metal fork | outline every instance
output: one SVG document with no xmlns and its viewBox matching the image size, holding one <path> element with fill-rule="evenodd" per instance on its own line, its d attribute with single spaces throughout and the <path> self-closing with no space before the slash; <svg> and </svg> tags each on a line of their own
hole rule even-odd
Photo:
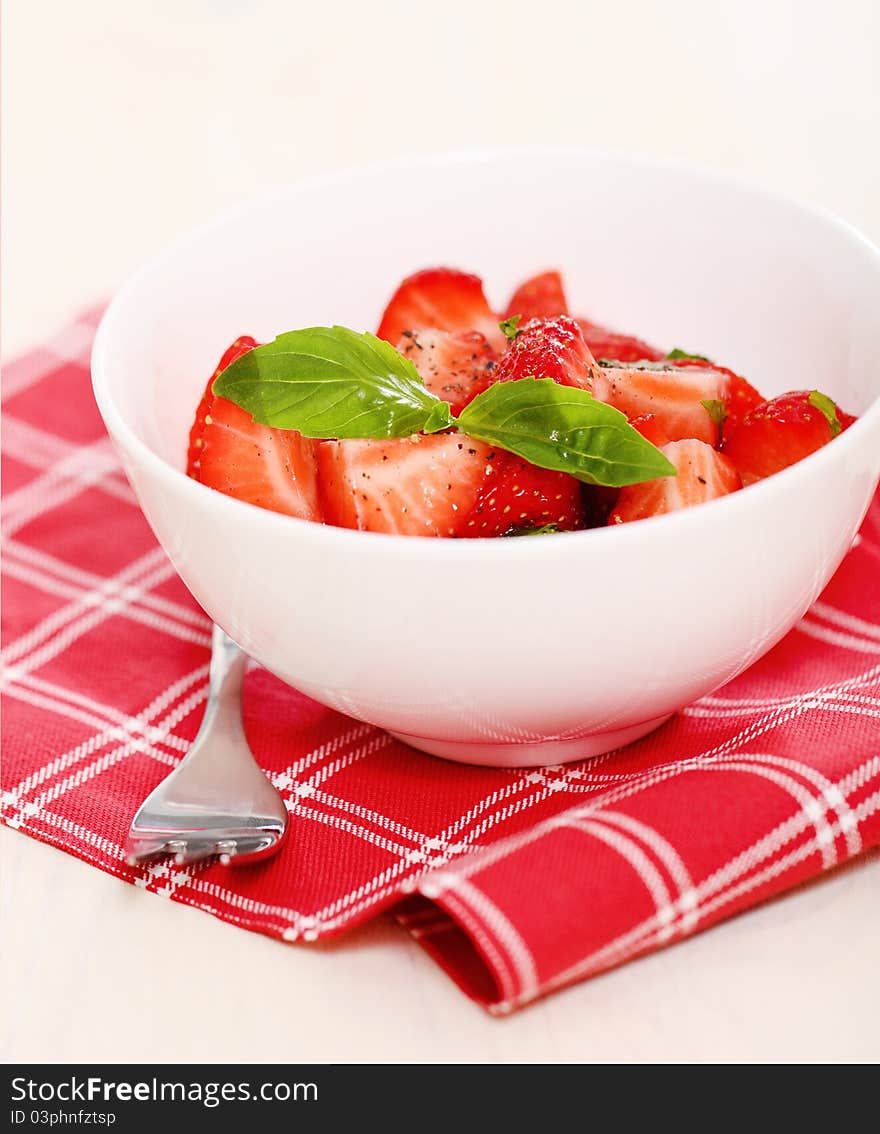
<svg viewBox="0 0 880 1134">
<path fill-rule="evenodd" d="M 218 854 L 223 864 L 270 856 L 279 848 L 289 817 L 280 795 L 255 762 L 244 733 L 241 711 L 241 691 L 248 658 L 216 624 L 213 629 L 208 698 L 201 727 L 185 758 L 148 797 L 135 816 L 125 845 L 130 865 L 161 854 L 172 854 L 181 865 Z"/>
</svg>

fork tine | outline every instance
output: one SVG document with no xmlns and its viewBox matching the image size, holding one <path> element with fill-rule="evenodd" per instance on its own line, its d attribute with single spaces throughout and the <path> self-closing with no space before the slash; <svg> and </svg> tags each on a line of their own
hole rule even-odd
<svg viewBox="0 0 880 1134">
<path fill-rule="evenodd" d="M 136 866 L 142 863 L 161 856 L 167 853 L 166 846 L 167 839 L 165 837 L 153 838 L 131 837 L 127 839 L 125 847 L 127 865 Z"/>
<path fill-rule="evenodd" d="M 217 855 L 222 865 L 228 865 L 234 860 L 247 862 L 262 858 L 278 849 L 284 833 L 271 828 L 263 829 L 258 828 L 230 833 L 219 839 L 207 831 L 176 833 L 174 838 L 168 838 L 167 834 L 152 837 L 135 835 L 128 839 L 126 845 L 126 860 L 129 865 L 136 866 L 164 855 L 171 855 L 176 865 L 185 865 Z"/>
<path fill-rule="evenodd" d="M 212 856 L 216 853 L 212 842 L 202 844 L 191 844 L 183 851 L 179 851 L 175 853 L 174 860 L 177 865 L 187 865 L 201 861 Z"/>
</svg>

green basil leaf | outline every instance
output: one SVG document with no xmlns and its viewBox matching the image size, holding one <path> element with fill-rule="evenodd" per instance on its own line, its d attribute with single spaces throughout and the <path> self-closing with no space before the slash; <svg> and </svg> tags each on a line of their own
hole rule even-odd
<svg viewBox="0 0 880 1134">
<path fill-rule="evenodd" d="M 449 404 L 443 400 L 437 398 L 422 426 L 421 432 L 427 434 L 440 432 L 449 428 L 456 423 L 452 413 Z"/>
<path fill-rule="evenodd" d="M 842 426 L 838 417 L 836 404 L 826 395 L 817 390 L 813 390 L 808 397 L 809 404 L 820 411 L 825 416 L 831 430 L 832 437 L 837 436 L 841 431 Z"/>
<path fill-rule="evenodd" d="M 724 423 L 728 414 L 723 401 L 716 399 L 701 400 L 701 405 L 706 409 L 709 415 L 717 426 L 719 431 L 723 429 Z"/>
<path fill-rule="evenodd" d="M 557 534 L 561 530 L 557 524 L 550 523 L 537 527 L 514 528 L 502 534 L 507 538 L 551 534 Z"/>
<path fill-rule="evenodd" d="M 515 453 L 539 467 L 566 472 L 587 483 L 620 486 L 676 474 L 676 469 L 661 452 L 632 427 L 622 413 L 583 390 L 559 384 L 550 379 L 525 378 L 516 381 L 496 383 L 475 398 L 462 412 L 458 420 L 459 429 L 471 436 Z"/>
<path fill-rule="evenodd" d="M 670 360 L 678 360 L 687 359 L 708 362 L 712 362 L 709 358 L 702 355 L 690 353 L 678 348 L 674 348 L 665 357 Z"/>
<path fill-rule="evenodd" d="M 274 341 L 251 350 L 232 363 L 214 382 L 213 391 L 241 407 L 260 423 L 279 428 L 297 430 L 309 438 L 376 439 L 408 436 L 424 430 L 439 431 L 453 424 L 449 406 L 427 391 L 414 365 L 387 343 L 368 333 L 360 334 L 342 326 L 306 328 L 279 335 Z"/>
<path fill-rule="evenodd" d="M 516 314 L 500 322 L 499 327 L 509 341 L 513 341 L 519 333 L 519 324 L 523 316 Z"/>
</svg>

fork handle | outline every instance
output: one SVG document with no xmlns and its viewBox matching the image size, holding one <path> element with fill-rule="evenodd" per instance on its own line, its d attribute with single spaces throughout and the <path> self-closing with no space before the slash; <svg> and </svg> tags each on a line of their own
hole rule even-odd
<svg viewBox="0 0 880 1134">
<path fill-rule="evenodd" d="M 205 730 L 216 723 L 229 730 L 244 734 L 241 713 L 241 694 L 248 658 L 240 648 L 218 625 L 214 624 L 212 634 L 212 654 L 210 663 L 208 701 L 202 729 Z"/>
</svg>

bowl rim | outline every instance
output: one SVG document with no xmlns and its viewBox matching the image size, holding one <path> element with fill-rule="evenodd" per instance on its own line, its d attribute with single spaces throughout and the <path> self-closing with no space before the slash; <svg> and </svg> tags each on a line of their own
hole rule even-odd
<svg viewBox="0 0 880 1134">
<path fill-rule="evenodd" d="M 829 465 L 875 428 L 880 442 L 880 393 L 846 432 L 798 463 L 744 489 L 701 505 L 631 523 L 553 534 L 540 539 L 501 540 L 496 538 L 434 539 L 341 528 L 264 509 L 206 487 L 160 456 L 136 434 L 116 405 L 110 391 L 108 355 L 116 326 L 144 280 L 159 272 L 189 246 L 244 215 L 295 194 L 414 167 L 487 164 L 501 159 L 586 158 L 675 171 L 695 180 L 734 189 L 758 199 L 778 204 L 836 229 L 875 261 L 880 275 L 880 248 L 856 227 L 829 210 L 743 177 L 677 158 L 622 150 L 542 144 L 458 149 L 437 153 L 380 160 L 306 177 L 258 194 L 190 229 L 163 248 L 127 280 L 108 305 L 98 327 L 91 354 L 92 390 L 110 436 L 125 450 L 130 450 L 169 491 L 190 494 L 194 504 L 213 502 L 213 506 L 227 510 L 231 524 L 238 520 L 278 528 L 279 534 L 299 532 L 301 538 L 326 542 L 326 548 L 344 553 L 353 538 L 356 546 L 424 558 L 437 555 L 447 565 L 483 554 L 526 557 L 553 554 L 563 536 L 569 545 L 612 538 L 623 546 L 627 540 L 650 538 L 651 532 L 670 536 L 702 521 L 707 506 L 719 520 L 725 508 L 732 522 L 734 510 L 768 504 L 809 468 L 818 475 L 821 461 Z"/>
</svg>

